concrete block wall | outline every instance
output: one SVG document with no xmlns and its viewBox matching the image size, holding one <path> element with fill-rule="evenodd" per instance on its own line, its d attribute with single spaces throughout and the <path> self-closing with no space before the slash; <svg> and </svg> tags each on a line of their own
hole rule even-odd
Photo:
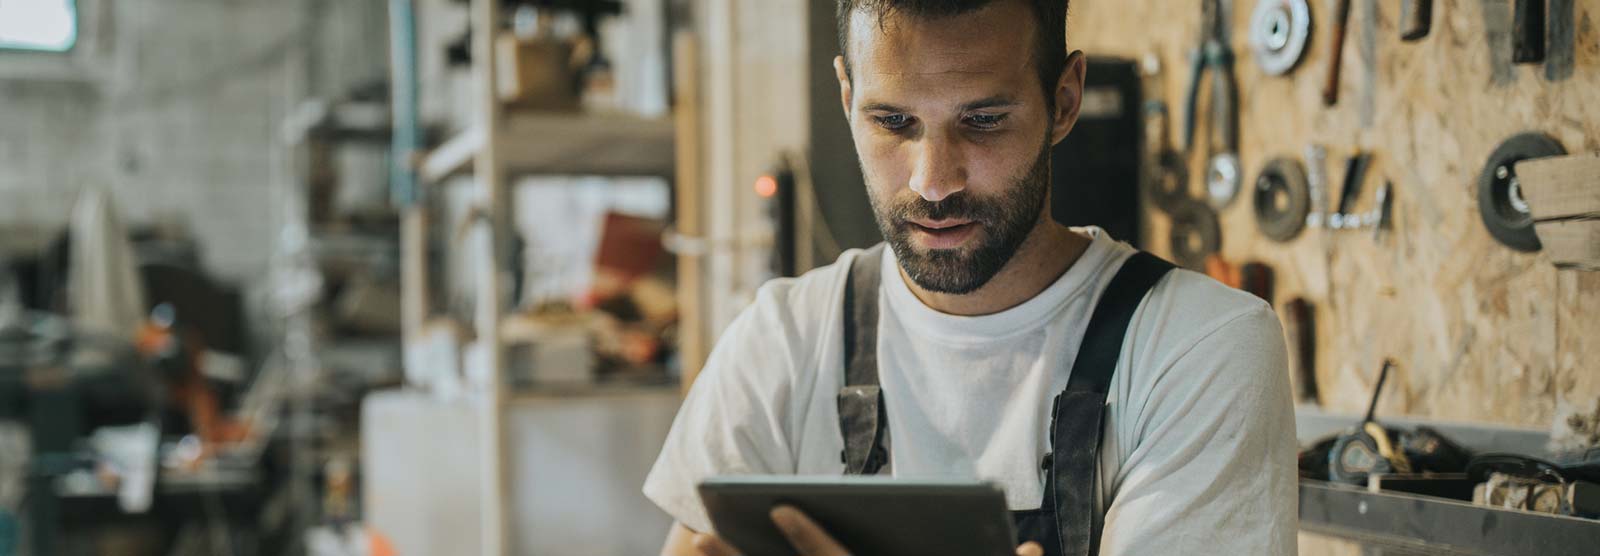
<svg viewBox="0 0 1600 556">
<path fill-rule="evenodd" d="M 199 0 L 81 1 L 85 40 L 70 56 L 0 51 L 0 227 L 19 225 L 57 226 L 65 223 L 76 194 L 87 186 L 111 189 L 128 224 L 170 219 L 182 222 L 201 241 L 203 262 L 217 275 L 244 283 L 264 273 L 280 221 L 296 186 L 280 131 L 285 114 L 310 96 L 338 94 L 354 84 L 384 77 L 387 72 L 386 6 L 382 0 L 291 0 L 267 2 Z M 72 66 L 71 73 L 14 71 L 50 65 Z"/>
</svg>

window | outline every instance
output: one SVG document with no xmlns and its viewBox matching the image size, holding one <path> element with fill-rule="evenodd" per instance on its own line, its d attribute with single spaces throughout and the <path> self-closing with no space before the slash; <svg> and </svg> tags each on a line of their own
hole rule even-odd
<svg viewBox="0 0 1600 556">
<path fill-rule="evenodd" d="M 0 0 L 0 49 L 11 49 L 62 52 L 72 49 L 77 39 L 77 13 L 76 0 Z"/>
</svg>

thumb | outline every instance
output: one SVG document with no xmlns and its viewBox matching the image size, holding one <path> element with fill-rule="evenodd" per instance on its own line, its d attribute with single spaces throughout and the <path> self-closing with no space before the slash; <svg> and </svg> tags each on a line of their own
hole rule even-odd
<svg viewBox="0 0 1600 556">
<path fill-rule="evenodd" d="M 1036 542 L 1031 541 L 1018 547 L 1016 551 L 1016 556 L 1044 556 L 1044 552 L 1042 546 Z"/>
</svg>

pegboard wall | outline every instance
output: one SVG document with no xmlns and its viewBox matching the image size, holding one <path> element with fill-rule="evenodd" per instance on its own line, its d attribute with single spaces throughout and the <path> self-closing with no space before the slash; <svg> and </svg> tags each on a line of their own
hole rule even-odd
<svg viewBox="0 0 1600 556">
<path fill-rule="evenodd" d="M 1549 0 L 1551 15 L 1571 23 L 1550 30 L 1571 37 L 1571 47 L 1554 44 L 1543 66 L 1511 63 L 1512 0 L 1434 0 L 1431 34 L 1417 42 L 1402 42 L 1398 29 L 1401 1 L 1352 0 L 1344 48 L 1340 101 L 1332 108 L 1322 105 L 1335 0 L 1310 0 L 1313 28 L 1305 56 L 1287 76 L 1267 76 L 1251 57 L 1247 31 L 1255 0 L 1224 0 L 1238 86 L 1240 155 L 1244 169 L 1244 192 L 1220 212 L 1223 257 L 1233 263 L 1262 262 L 1275 269 L 1275 306 L 1301 297 L 1315 306 L 1315 363 L 1320 405 L 1331 412 L 1362 413 L 1384 358 L 1398 363 L 1379 405 L 1379 414 L 1563 429 L 1570 415 L 1594 415 L 1600 399 L 1600 274 L 1556 269 L 1545 255 L 1518 253 L 1495 242 L 1481 223 L 1475 197 L 1477 177 L 1491 151 L 1504 139 L 1522 131 L 1541 131 L 1560 141 L 1568 152 L 1600 151 L 1600 0 Z M 1357 209 L 1371 208 L 1379 184 L 1394 184 L 1393 229 L 1385 235 L 1309 229 L 1288 243 L 1272 242 L 1257 231 L 1249 188 L 1267 160 L 1284 155 L 1305 161 L 1305 148 L 1313 142 L 1327 147 L 1330 206 L 1344 177 L 1344 160 L 1359 149 L 1374 156 Z M 1178 137 L 1190 59 L 1201 30 L 1200 2 L 1172 0 L 1073 0 L 1068 28 L 1069 46 L 1096 55 L 1159 60 L 1160 72 L 1145 81 L 1171 108 L 1169 136 Z M 1161 212 L 1149 212 L 1148 237 L 1165 238 L 1169 222 Z M 1191 182 L 1203 174 L 1201 155 L 1189 157 Z"/>
</svg>

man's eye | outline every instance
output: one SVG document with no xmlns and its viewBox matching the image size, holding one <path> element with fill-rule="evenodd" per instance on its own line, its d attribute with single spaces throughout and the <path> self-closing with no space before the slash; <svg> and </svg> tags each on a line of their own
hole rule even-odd
<svg viewBox="0 0 1600 556">
<path fill-rule="evenodd" d="M 999 126 L 1006 118 L 1006 114 L 974 114 L 967 117 L 968 124 L 980 129 L 992 129 Z"/>
<path fill-rule="evenodd" d="M 890 114 L 881 116 L 874 116 L 876 123 L 883 128 L 891 130 L 897 130 L 902 129 L 910 125 L 911 121 L 909 117 L 903 114 Z"/>
</svg>

